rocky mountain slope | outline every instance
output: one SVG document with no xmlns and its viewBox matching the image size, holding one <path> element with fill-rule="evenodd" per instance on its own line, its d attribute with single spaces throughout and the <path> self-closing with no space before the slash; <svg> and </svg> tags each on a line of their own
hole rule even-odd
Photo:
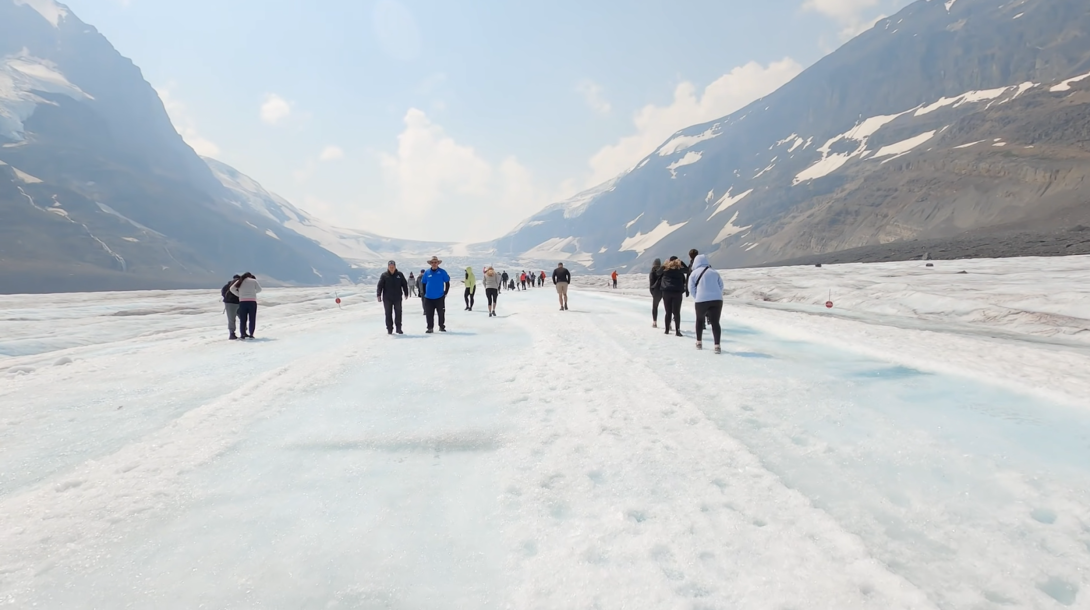
<svg viewBox="0 0 1090 610">
<path fill-rule="evenodd" d="M 890 242 L 1020 230 L 1054 231 L 1090 221 L 1090 188 L 1085 179 L 1090 169 L 1090 6 L 1084 0 L 920 0 L 851 41 L 771 95 L 730 116 L 681 131 L 624 176 L 569 203 L 549 207 L 494 244 L 504 254 L 548 251 L 595 268 L 643 269 L 656 257 L 687 252 L 692 246 L 710 254 L 717 265 L 744 266 Z"/>
<path fill-rule="evenodd" d="M 119 55 L 105 38 L 54 0 L 0 0 L 0 292 L 38 292 L 217 285 L 225 275 L 249 268 L 260 276 L 298 284 L 332 283 L 352 273 L 350 265 L 309 238 L 289 230 L 256 210 L 235 204 L 235 197 L 176 133 L 156 92 L 131 62 Z"/>
</svg>

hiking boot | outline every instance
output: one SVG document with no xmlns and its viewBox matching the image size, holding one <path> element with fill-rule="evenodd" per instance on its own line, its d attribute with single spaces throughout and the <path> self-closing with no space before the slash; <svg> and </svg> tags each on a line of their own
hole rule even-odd
<svg viewBox="0 0 1090 610">
<path fill-rule="evenodd" d="M 439 331 L 444 333 L 447 332 L 446 328 L 444 327 L 440 327 Z"/>
<path fill-rule="evenodd" d="M 702 342 L 699 342 L 699 340 L 696 344 L 696 349 L 698 350 L 702 350 Z"/>
<path fill-rule="evenodd" d="M 670 333 L 670 329 L 667 327 L 664 334 L 669 335 Z"/>
<path fill-rule="evenodd" d="M 658 328 L 657 322 L 653 322 L 652 328 Z"/>
<path fill-rule="evenodd" d="M 238 336 L 234 333 L 231 333 L 229 337 L 229 340 L 238 340 Z"/>
<path fill-rule="evenodd" d="M 714 349 L 714 353 L 716 354 L 720 354 L 722 353 L 721 346 L 717 345 L 716 345 Z"/>
<path fill-rule="evenodd" d="M 402 335 L 404 334 L 402 330 L 401 329 L 397 329 L 395 334 Z"/>
<path fill-rule="evenodd" d="M 432 334 L 434 333 L 433 329 L 430 329 L 430 328 L 425 331 L 427 335 L 428 334 Z"/>
<path fill-rule="evenodd" d="M 677 337 L 682 337 L 684 336 L 682 332 L 679 330 L 677 330 L 675 334 L 676 334 Z"/>
</svg>

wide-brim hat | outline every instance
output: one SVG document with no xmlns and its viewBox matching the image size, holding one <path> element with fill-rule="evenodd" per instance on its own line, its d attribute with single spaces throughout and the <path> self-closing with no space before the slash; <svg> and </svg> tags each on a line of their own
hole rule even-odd
<svg viewBox="0 0 1090 610">
<path fill-rule="evenodd" d="M 438 258 L 437 256 L 433 256 L 430 260 L 427 261 L 427 264 L 442 264 L 443 261 Z"/>
</svg>

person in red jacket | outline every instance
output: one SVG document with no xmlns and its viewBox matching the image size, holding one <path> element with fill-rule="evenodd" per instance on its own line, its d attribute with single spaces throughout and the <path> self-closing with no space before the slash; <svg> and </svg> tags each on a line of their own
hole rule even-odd
<svg viewBox="0 0 1090 610">
<path fill-rule="evenodd" d="M 613 289 L 617 289 L 618 287 L 618 273 L 615 269 L 611 276 L 612 280 L 612 285 Z"/>
</svg>

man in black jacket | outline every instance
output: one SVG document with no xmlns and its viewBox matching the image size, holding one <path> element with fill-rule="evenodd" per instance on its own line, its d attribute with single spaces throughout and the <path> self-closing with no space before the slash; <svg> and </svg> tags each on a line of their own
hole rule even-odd
<svg viewBox="0 0 1090 610">
<path fill-rule="evenodd" d="M 229 340 L 237 340 L 236 329 L 236 325 L 240 301 L 238 296 L 229 291 L 232 284 L 240 279 L 240 276 L 236 274 L 231 281 L 226 284 L 221 290 L 221 294 L 222 300 L 225 305 L 225 310 L 228 320 L 228 326 L 230 334 Z"/>
<path fill-rule="evenodd" d="M 377 294 L 378 300 L 384 304 L 386 326 L 389 334 L 393 334 L 396 326 L 396 333 L 402 335 L 402 300 L 409 297 L 408 283 L 406 277 L 397 269 L 395 261 L 390 260 L 388 264 L 388 270 L 382 274 L 378 283 Z"/>
<path fill-rule="evenodd" d="M 571 282 L 571 275 L 569 270 L 564 267 L 563 263 L 558 263 L 558 267 L 554 272 L 552 278 L 558 294 L 560 302 L 560 310 L 564 311 L 568 310 L 568 289 Z"/>
</svg>

